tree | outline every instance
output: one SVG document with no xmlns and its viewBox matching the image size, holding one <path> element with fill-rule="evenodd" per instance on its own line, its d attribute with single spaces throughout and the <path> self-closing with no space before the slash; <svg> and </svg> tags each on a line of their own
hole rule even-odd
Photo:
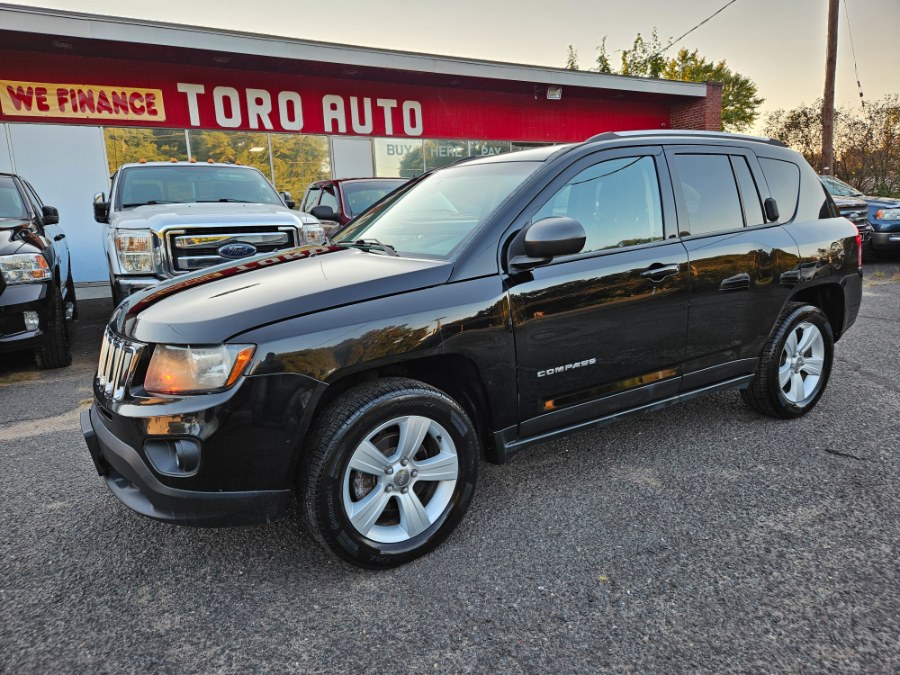
<svg viewBox="0 0 900 675">
<path fill-rule="evenodd" d="M 900 96 L 889 95 L 877 101 L 868 103 L 863 110 L 836 109 L 834 124 L 834 175 L 864 192 L 884 196 L 900 196 Z M 764 133 L 785 143 L 803 154 L 807 161 L 821 171 L 822 101 L 818 100 L 809 105 L 802 105 L 790 110 L 780 109 L 768 114 Z"/>
<path fill-rule="evenodd" d="M 661 41 L 655 27 L 647 39 L 638 32 L 630 48 L 621 50 L 621 65 L 618 71 L 613 70 L 606 46 L 606 35 L 597 48 L 598 54 L 593 72 L 612 73 L 636 77 L 645 77 L 696 82 L 716 81 L 722 83 L 722 130 L 741 131 L 751 126 L 758 116 L 758 107 L 766 100 L 759 96 L 756 84 L 748 78 L 730 69 L 724 60 L 712 62 L 699 54 L 698 50 L 681 49 L 675 57 L 664 56 L 666 46 Z M 567 67 L 578 70 L 577 51 L 570 45 Z"/>
<path fill-rule="evenodd" d="M 566 60 L 565 69 L 572 70 L 579 70 L 578 62 L 578 57 L 577 50 L 575 50 L 571 44 L 568 47 L 567 59 Z"/>
</svg>

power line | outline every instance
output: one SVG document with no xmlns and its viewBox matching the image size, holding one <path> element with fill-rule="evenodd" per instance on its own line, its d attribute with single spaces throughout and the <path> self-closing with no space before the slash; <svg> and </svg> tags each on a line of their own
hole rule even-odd
<svg viewBox="0 0 900 675">
<path fill-rule="evenodd" d="M 725 5 L 674 40 L 670 41 L 667 45 L 650 56 L 648 60 L 666 51 L 679 42 L 685 37 L 708 22 L 731 5 L 738 1 L 736 0 L 731 0 L 725 4 Z"/>
<path fill-rule="evenodd" d="M 845 14 L 846 17 L 854 65 L 854 70 L 856 78 L 856 82 L 858 87 L 861 106 L 864 110 L 865 106 L 865 103 L 859 75 L 855 50 L 849 16 L 848 7 L 848 0 L 845 0 L 844 4 Z"/>
</svg>

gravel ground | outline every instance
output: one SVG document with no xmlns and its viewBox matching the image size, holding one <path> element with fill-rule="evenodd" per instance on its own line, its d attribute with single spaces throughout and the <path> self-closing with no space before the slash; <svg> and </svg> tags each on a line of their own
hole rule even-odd
<svg viewBox="0 0 900 675">
<path fill-rule="evenodd" d="M 335 562 L 299 533 L 295 509 L 277 524 L 244 529 L 200 530 L 163 525 L 134 515 L 112 497 L 94 471 L 78 427 L 77 413 L 86 404 L 109 300 L 83 301 L 72 368 L 41 374 L 21 355 L 0 356 L 0 672 L 414 672 L 781 671 L 900 672 L 900 262 L 868 266 L 860 321 L 837 346 L 832 383 L 817 408 L 798 422 L 762 419 L 743 406 L 736 392 L 721 393 L 529 450 L 507 467 L 485 465 L 473 507 L 455 534 L 433 554 L 388 573 L 363 572 Z"/>
</svg>

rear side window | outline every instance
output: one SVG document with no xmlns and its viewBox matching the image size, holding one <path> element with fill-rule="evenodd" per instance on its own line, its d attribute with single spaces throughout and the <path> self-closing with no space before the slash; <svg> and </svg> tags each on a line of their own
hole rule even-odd
<svg viewBox="0 0 900 675">
<path fill-rule="evenodd" d="M 753 177 L 745 157 L 741 156 L 731 156 L 732 164 L 740 191 L 745 214 L 746 226 L 752 226 L 765 224 L 758 188 Z"/>
<path fill-rule="evenodd" d="M 800 171 L 798 166 L 790 162 L 760 157 L 759 160 L 771 194 L 776 200 L 780 214 L 778 222 L 787 222 L 794 218 L 797 207 L 799 193 Z"/>
<path fill-rule="evenodd" d="M 700 235 L 743 228 L 744 224 L 741 203 L 729 157 L 723 154 L 678 154 L 673 158 L 688 215 L 690 235 Z"/>
</svg>

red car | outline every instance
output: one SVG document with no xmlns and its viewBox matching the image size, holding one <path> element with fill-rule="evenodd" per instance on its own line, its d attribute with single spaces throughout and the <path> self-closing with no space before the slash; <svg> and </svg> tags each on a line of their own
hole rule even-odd
<svg viewBox="0 0 900 675">
<path fill-rule="evenodd" d="M 315 216 L 322 224 L 328 236 L 379 200 L 408 181 L 404 178 L 346 178 L 314 182 L 308 187 L 302 200 L 300 210 Z"/>
</svg>

